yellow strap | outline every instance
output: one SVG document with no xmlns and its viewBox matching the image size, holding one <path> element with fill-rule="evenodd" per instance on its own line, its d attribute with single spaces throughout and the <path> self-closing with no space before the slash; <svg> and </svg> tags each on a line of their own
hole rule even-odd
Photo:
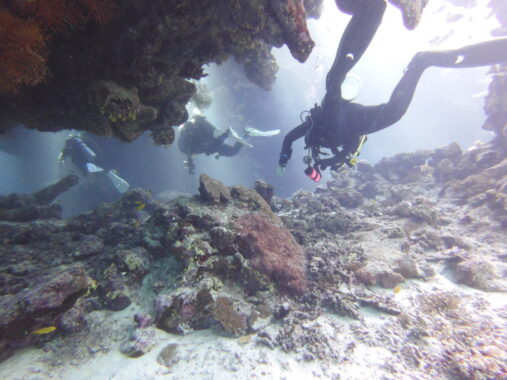
<svg viewBox="0 0 507 380">
<path fill-rule="evenodd" d="M 360 141 L 360 142 L 355 152 L 352 156 L 349 161 L 350 165 L 355 166 L 358 160 L 357 157 L 360 153 L 360 151 L 367 139 L 367 135 L 362 135 Z"/>
</svg>

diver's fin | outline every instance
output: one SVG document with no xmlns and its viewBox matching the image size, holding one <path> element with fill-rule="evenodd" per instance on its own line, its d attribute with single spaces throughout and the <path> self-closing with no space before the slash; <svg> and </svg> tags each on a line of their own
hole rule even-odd
<svg viewBox="0 0 507 380">
<path fill-rule="evenodd" d="M 228 130 L 229 130 L 230 137 L 234 139 L 236 141 L 251 148 L 253 148 L 253 145 L 249 144 L 243 137 L 239 136 L 237 132 L 231 127 L 229 126 Z"/>
<path fill-rule="evenodd" d="M 107 172 L 107 176 L 116 190 L 120 193 L 124 193 L 128 190 L 130 186 L 129 186 L 128 182 L 121 178 L 115 170 L 109 170 L 111 171 Z"/>
<path fill-rule="evenodd" d="M 280 129 L 266 131 L 262 131 L 251 127 L 246 127 L 245 130 L 250 136 L 269 137 L 272 136 L 277 135 L 280 133 Z"/>
<path fill-rule="evenodd" d="M 86 165 L 86 169 L 88 174 L 90 174 L 102 172 L 104 171 L 104 169 L 98 166 L 93 163 L 89 162 L 87 162 Z"/>
</svg>

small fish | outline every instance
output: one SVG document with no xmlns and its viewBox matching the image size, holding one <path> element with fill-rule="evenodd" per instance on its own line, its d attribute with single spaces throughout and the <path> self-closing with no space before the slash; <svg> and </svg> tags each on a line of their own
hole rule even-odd
<svg viewBox="0 0 507 380">
<path fill-rule="evenodd" d="M 250 335 L 243 335 L 238 338 L 238 342 L 240 345 L 244 345 L 248 344 L 251 340 L 252 336 Z"/>
<path fill-rule="evenodd" d="M 135 201 L 135 204 L 138 205 L 134 208 L 138 211 L 142 211 L 145 208 L 146 204 L 140 201 Z"/>
<path fill-rule="evenodd" d="M 402 287 L 399 285 L 398 285 L 394 287 L 393 290 L 394 293 L 397 294 L 402 290 Z"/>
<path fill-rule="evenodd" d="M 55 331 L 56 329 L 56 327 L 54 326 L 50 326 L 42 328 L 36 330 L 32 332 L 32 334 L 37 335 L 43 335 L 51 333 Z"/>
</svg>

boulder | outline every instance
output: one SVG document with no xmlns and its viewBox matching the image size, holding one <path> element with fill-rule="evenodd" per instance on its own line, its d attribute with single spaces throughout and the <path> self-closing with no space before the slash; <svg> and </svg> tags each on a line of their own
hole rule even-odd
<svg viewBox="0 0 507 380">
<path fill-rule="evenodd" d="M 199 182 L 199 191 L 201 199 L 206 202 L 210 202 L 216 204 L 229 202 L 232 198 L 230 190 L 221 181 L 211 178 L 204 173 L 200 175 Z"/>
<path fill-rule="evenodd" d="M 83 266 L 77 265 L 73 266 L 62 266 L 48 274 L 29 279 L 30 285 L 16 294 L 0 296 L 0 339 L 18 339 L 40 328 L 56 325 L 57 318 L 71 308 L 79 297 L 86 292 L 91 283 Z"/>
</svg>

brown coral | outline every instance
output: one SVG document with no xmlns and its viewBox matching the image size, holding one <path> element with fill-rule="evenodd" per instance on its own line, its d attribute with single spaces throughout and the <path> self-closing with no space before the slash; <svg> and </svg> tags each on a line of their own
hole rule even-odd
<svg viewBox="0 0 507 380">
<path fill-rule="evenodd" d="M 32 21 L 19 19 L 11 13 L 7 11 L 0 11 L 0 93 L 12 95 L 16 94 L 22 86 L 30 85 L 31 86 L 39 84 L 46 78 L 47 74 L 46 60 L 47 54 L 47 45 L 46 40 L 38 24 Z"/>
<path fill-rule="evenodd" d="M 92 19 L 101 24 L 105 23 L 110 17 L 113 5 L 112 0 L 36 0 L 34 1 L 28 1 L 21 5 L 19 12 L 26 16 L 38 21 L 47 30 L 58 32 L 68 32 Z"/>
<path fill-rule="evenodd" d="M 48 50 L 47 43 L 55 32 L 60 33 L 69 32 L 92 19 L 101 24 L 106 22 L 110 17 L 113 5 L 112 0 L 99 1 L 95 0 L 35 0 L 31 1 L 2 1 L 0 15 L 0 94 L 16 95 L 23 86 L 34 86 L 39 84 L 47 78 L 48 73 L 47 62 Z"/>
<path fill-rule="evenodd" d="M 215 319 L 220 322 L 224 330 L 228 333 L 236 336 L 245 333 L 248 327 L 246 317 L 244 314 L 236 310 L 231 299 L 227 297 L 218 297 L 213 306 L 212 314 Z"/>
</svg>

